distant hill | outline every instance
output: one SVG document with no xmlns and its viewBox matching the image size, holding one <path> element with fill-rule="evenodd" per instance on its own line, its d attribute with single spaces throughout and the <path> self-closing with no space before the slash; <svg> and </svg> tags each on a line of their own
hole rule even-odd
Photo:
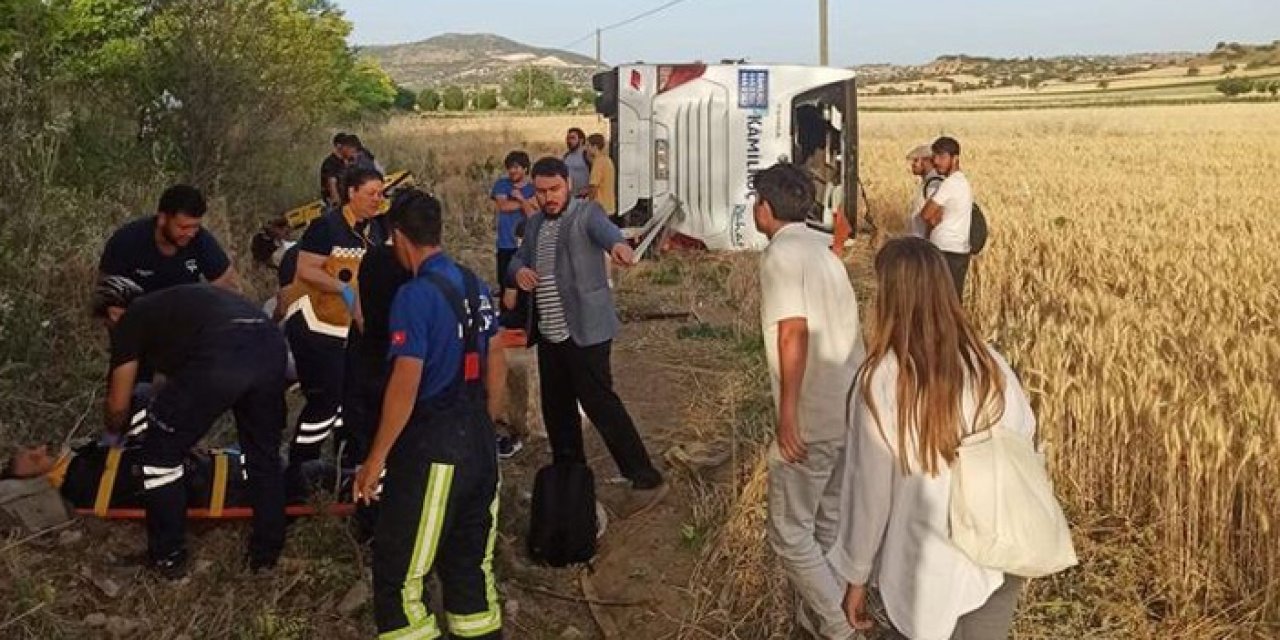
<svg viewBox="0 0 1280 640">
<path fill-rule="evenodd" d="M 1202 68 L 1225 75 L 1235 71 L 1280 66 L 1280 40 L 1269 44 L 1257 45 L 1221 42 L 1210 53 L 1170 52 L 1101 56 L 1062 56 L 1043 58 L 999 58 L 958 55 L 942 56 L 929 63 L 921 65 L 870 64 L 855 67 L 864 93 L 893 94 L 901 92 L 955 92 L 1006 87 L 1035 88 L 1052 84 L 1087 82 L 1109 82 L 1116 79 L 1136 76 L 1167 75 L 1170 70 L 1185 68 L 1187 75 L 1197 75 Z"/>
<path fill-rule="evenodd" d="M 595 67 L 594 58 L 567 51 L 534 47 L 492 34 L 457 34 L 451 33 L 408 44 L 361 47 L 360 53 L 377 60 L 385 71 L 399 84 L 416 90 L 453 84 L 470 87 L 499 85 L 519 69 L 531 66 L 547 70 L 561 80 L 575 86 L 587 87 Z"/>
<path fill-rule="evenodd" d="M 998 83 L 1007 78 L 1036 75 L 1052 77 L 1120 75 L 1161 67 L 1185 64 L 1199 55 L 1191 52 L 1167 52 L 1104 56 L 1063 56 L 1044 58 L 999 58 L 958 55 L 942 56 L 925 65 L 905 65 L 877 64 L 856 66 L 861 84 L 867 86 L 883 83 L 911 82 L 923 80 L 938 80 L 945 77 L 962 76 L 985 79 Z"/>
</svg>

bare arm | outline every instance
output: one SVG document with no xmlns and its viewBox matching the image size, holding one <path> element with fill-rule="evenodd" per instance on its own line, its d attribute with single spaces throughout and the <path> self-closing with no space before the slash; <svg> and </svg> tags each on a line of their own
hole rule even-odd
<svg viewBox="0 0 1280 640">
<path fill-rule="evenodd" d="M 344 285 L 344 283 L 324 270 L 325 257 L 308 251 L 298 251 L 297 277 L 312 286 L 329 293 L 339 293 Z"/>
<path fill-rule="evenodd" d="M 341 203 L 341 195 L 338 186 L 338 179 L 335 177 L 326 178 L 326 191 L 328 195 L 328 203 L 336 205 Z"/>
<path fill-rule="evenodd" d="M 809 334 L 806 318 L 788 318 L 778 322 L 778 350 L 780 377 L 778 428 L 779 447 L 785 459 L 792 463 L 804 460 L 805 450 L 799 427 L 799 402 L 806 368 Z"/>
<path fill-rule="evenodd" d="M 494 196 L 493 199 L 497 211 L 501 213 L 509 213 L 523 210 L 523 204 L 518 200 L 505 196 Z"/>
<path fill-rule="evenodd" d="M 241 289 L 238 274 L 234 267 L 228 267 L 222 275 L 209 282 L 213 285 L 235 293 L 240 293 Z"/>
<path fill-rule="evenodd" d="M 132 399 L 132 395 L 138 373 L 138 361 L 134 360 L 122 364 L 111 370 L 108 376 L 108 387 L 106 395 L 104 413 L 104 425 L 107 433 L 117 435 L 123 432 L 129 416 Z"/>
<path fill-rule="evenodd" d="M 943 213 L 943 207 L 932 200 L 927 200 L 921 214 L 921 218 L 930 230 L 936 227 L 941 221 Z"/>
</svg>

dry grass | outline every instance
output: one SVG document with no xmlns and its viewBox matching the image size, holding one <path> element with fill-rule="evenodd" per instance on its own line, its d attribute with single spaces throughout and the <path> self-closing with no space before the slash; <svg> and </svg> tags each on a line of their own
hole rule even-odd
<svg viewBox="0 0 1280 640">
<path fill-rule="evenodd" d="M 1280 632 L 1280 539 L 1270 507 L 1280 502 L 1280 416 L 1276 399 L 1280 391 L 1280 306 L 1274 261 L 1280 228 L 1265 203 L 1275 201 L 1270 180 L 1280 169 L 1280 118 L 1267 106 L 1230 106 L 949 114 L 872 114 L 863 118 L 863 169 L 881 227 L 901 230 L 901 212 L 913 188 L 901 159 L 907 148 L 946 131 L 966 143 L 965 165 L 993 227 L 993 242 L 977 268 L 968 305 L 990 340 L 1009 356 L 1032 396 L 1060 494 L 1074 523 L 1083 565 L 1054 579 L 1037 581 L 1024 598 L 1017 626 L 1018 637 L 1271 637 Z M 698 607 L 685 638 L 703 637 L 694 625 L 734 639 L 784 637 L 789 632 L 784 589 L 762 541 L 761 468 L 757 462 L 706 564 Z"/>
</svg>

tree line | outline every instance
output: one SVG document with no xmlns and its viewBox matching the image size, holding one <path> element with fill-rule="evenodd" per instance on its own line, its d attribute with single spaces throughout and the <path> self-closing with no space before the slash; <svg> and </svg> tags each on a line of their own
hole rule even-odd
<svg viewBox="0 0 1280 640">
<path fill-rule="evenodd" d="M 518 70 L 500 86 L 478 87 L 468 87 L 452 84 L 436 87 L 427 87 L 413 97 L 413 102 L 409 104 L 407 96 L 396 102 L 399 107 L 425 112 L 491 111 L 504 108 L 524 110 L 529 109 L 564 110 L 578 106 L 594 104 L 595 93 L 590 89 L 578 89 L 545 70 L 532 67 L 526 67 Z"/>
</svg>

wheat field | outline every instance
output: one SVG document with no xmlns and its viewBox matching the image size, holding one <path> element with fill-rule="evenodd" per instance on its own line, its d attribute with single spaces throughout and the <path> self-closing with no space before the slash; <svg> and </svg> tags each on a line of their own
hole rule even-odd
<svg viewBox="0 0 1280 640">
<path fill-rule="evenodd" d="M 862 115 L 860 168 L 874 217 L 884 235 L 900 232 L 914 185 L 903 158 L 907 150 L 940 134 L 955 135 L 964 144 L 963 165 L 992 226 L 992 240 L 971 277 L 967 305 L 988 339 L 1009 357 L 1031 394 L 1059 493 L 1074 526 L 1083 565 L 1053 579 L 1035 581 L 1022 601 L 1017 625 L 1018 637 L 1273 637 L 1280 633 L 1280 521 L 1270 509 L 1280 502 L 1280 266 L 1280 224 L 1275 176 L 1280 175 L 1280 110 L 1265 104 L 1212 105 L 979 112 L 869 113 Z M 748 460 L 718 536 L 704 553 L 703 584 L 694 585 L 688 637 L 786 637 L 788 600 L 763 542 L 763 466 Z M 566 126 L 603 129 L 594 117 L 398 123 L 389 139 L 479 133 L 509 142 L 539 141 L 541 149 L 553 149 Z M 850 267 L 862 293 L 869 278 L 865 247 Z M 728 296 L 746 296 L 751 283 L 729 289 Z"/>
<path fill-rule="evenodd" d="M 1278 620 L 1280 526 L 1271 509 L 1280 502 L 1280 288 L 1280 221 L 1275 216 L 1274 176 L 1280 171 L 1280 112 L 1270 106 L 1224 105 L 1009 114 L 966 114 L 958 118 L 886 114 L 870 119 L 863 132 L 871 181 L 901 183 L 883 170 L 914 140 L 944 130 L 969 143 L 965 167 L 997 232 L 968 304 L 989 338 L 1015 362 L 1033 396 L 1058 489 L 1077 525 L 1077 538 L 1087 553 L 1081 576 L 1060 579 L 1063 590 L 1082 580 L 1102 580 L 1095 588 L 1114 590 L 1091 611 L 1081 611 L 1086 628 L 1126 635 L 1140 630 L 1221 638 L 1221 632 Z"/>
<path fill-rule="evenodd" d="M 901 232 L 913 184 L 902 158 L 909 148 L 945 132 L 964 143 L 963 165 L 990 220 L 993 238 L 971 279 L 968 307 L 988 339 L 1010 358 L 1032 396 L 1057 488 L 1071 519 L 1083 565 L 1053 579 L 1034 581 L 1019 609 L 1016 634 L 1021 638 L 1274 637 L 1280 633 L 1280 522 L 1271 510 L 1280 502 L 1280 289 L 1280 234 L 1274 176 L 1280 174 L 1280 111 L 1260 104 L 982 113 L 875 113 L 863 115 L 861 168 L 873 215 L 885 235 Z M 703 637 L 708 628 L 734 638 L 788 637 L 788 600 L 763 542 L 763 464 L 745 468 L 746 481 L 700 574 L 712 585 L 701 589 L 685 637 Z M 855 280 L 869 278 L 866 253 L 850 267 Z"/>
</svg>

